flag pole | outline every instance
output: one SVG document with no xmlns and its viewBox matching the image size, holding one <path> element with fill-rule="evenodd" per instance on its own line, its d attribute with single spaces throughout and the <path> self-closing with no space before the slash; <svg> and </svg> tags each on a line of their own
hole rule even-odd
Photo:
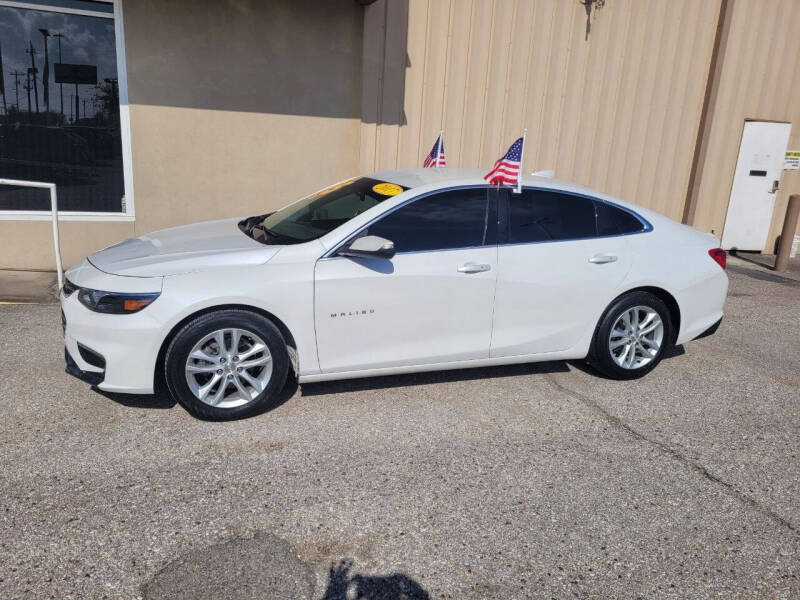
<svg viewBox="0 0 800 600">
<path fill-rule="evenodd" d="M 442 149 L 443 141 L 443 130 L 440 130 L 440 134 L 438 142 L 437 154 L 436 159 L 436 168 L 438 169 L 440 165 L 440 158 Z"/>
<path fill-rule="evenodd" d="M 523 173 L 524 151 L 527 131 L 526 127 L 523 132 L 522 140 L 522 146 L 520 160 L 520 171 L 518 176 L 516 188 L 513 192 L 517 194 L 520 194 L 522 190 L 521 187 L 521 182 Z"/>
</svg>

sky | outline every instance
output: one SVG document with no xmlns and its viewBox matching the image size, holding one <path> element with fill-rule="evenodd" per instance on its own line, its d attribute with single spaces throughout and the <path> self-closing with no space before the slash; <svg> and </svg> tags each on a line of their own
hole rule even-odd
<svg viewBox="0 0 800 600">
<path fill-rule="evenodd" d="M 0 47 L 2 51 L 3 71 L 7 102 L 9 106 L 16 104 L 13 71 L 25 73 L 31 65 L 31 58 L 27 51 L 31 40 L 36 51 L 35 59 L 40 79 L 44 72 L 44 39 L 38 29 L 44 28 L 53 33 L 61 33 L 62 63 L 97 65 L 99 83 L 105 78 L 117 78 L 114 19 L 61 13 L 35 9 L 13 8 L 0 6 Z M 50 110 L 59 110 L 59 85 L 54 83 L 54 70 L 52 65 L 58 61 L 58 39 L 50 37 L 48 42 L 50 65 Z M 19 102 L 21 110 L 27 110 L 27 97 L 24 88 L 25 74 L 19 77 Z M 79 86 L 80 98 L 89 100 L 96 92 L 92 86 Z M 64 84 L 65 112 L 68 116 L 69 95 L 74 94 L 75 86 Z M 38 80 L 40 110 L 44 110 L 42 82 Z M 94 111 L 87 100 L 87 112 L 90 117 Z M 30 98 L 33 105 L 33 90 Z"/>
</svg>

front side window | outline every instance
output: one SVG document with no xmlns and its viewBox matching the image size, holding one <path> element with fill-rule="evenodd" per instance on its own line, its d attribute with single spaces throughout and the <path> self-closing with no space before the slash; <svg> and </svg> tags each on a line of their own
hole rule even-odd
<svg viewBox="0 0 800 600">
<path fill-rule="evenodd" d="M 565 240 L 594 237 L 596 232 L 594 203 L 591 199 L 552 191 L 527 189 L 520 194 L 508 194 L 509 203 L 508 218 L 508 243 L 522 243 Z"/>
<path fill-rule="evenodd" d="M 369 227 L 367 234 L 383 237 L 393 242 L 397 252 L 427 251 L 474 247 L 490 243 L 491 232 L 489 226 L 489 193 L 486 188 L 474 188 L 449 191 L 425 197 L 414 201 L 390 213 Z"/>
<path fill-rule="evenodd" d="M 114 213 L 125 212 L 124 185 L 114 11 L 112 3 L 87 0 L 30 0 L 24 3 L 4 2 L 0 9 L 0 95 L 2 99 L 0 119 L 0 178 L 56 183 L 60 210 Z M 49 210 L 49 195 L 45 190 L 0 185 L 0 210 L 30 211 Z"/>
</svg>

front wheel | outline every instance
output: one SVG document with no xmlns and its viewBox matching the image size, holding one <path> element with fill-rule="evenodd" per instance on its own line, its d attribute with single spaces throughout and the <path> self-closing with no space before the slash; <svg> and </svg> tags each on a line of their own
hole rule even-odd
<svg viewBox="0 0 800 600">
<path fill-rule="evenodd" d="M 653 370 L 663 357 L 664 352 L 672 340 L 672 327 L 669 310 L 662 300 L 647 292 L 631 292 L 620 297 L 608 308 L 601 319 L 596 331 L 588 359 L 590 363 L 602 373 L 613 379 L 632 379 L 641 377 Z"/>
<path fill-rule="evenodd" d="M 175 399 L 196 415 L 209 419 L 226 420 L 242 418 L 263 411 L 276 402 L 287 378 L 289 360 L 285 342 L 280 332 L 274 324 L 264 317 L 248 311 L 231 309 L 217 311 L 197 317 L 182 328 L 169 345 L 165 357 L 165 373 L 169 390 Z"/>
</svg>

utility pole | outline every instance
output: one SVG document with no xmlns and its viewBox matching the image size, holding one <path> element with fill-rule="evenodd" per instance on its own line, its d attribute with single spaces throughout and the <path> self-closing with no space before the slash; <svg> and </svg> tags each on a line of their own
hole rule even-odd
<svg viewBox="0 0 800 600">
<path fill-rule="evenodd" d="M 20 72 L 15 70 L 10 73 L 14 78 L 16 106 L 18 113 L 20 109 L 19 104 L 19 77 L 20 77 L 26 74 L 24 72 Z"/>
<path fill-rule="evenodd" d="M 26 72 L 26 83 L 24 87 L 27 93 L 27 104 L 29 119 L 30 121 L 30 115 L 32 111 L 31 102 L 31 68 L 28 68 Z"/>
<path fill-rule="evenodd" d="M 46 111 L 45 124 L 47 124 L 48 115 L 50 107 L 49 102 L 49 63 L 48 40 L 50 36 L 50 31 L 41 27 L 39 30 L 43 37 L 45 53 L 45 58 L 42 82 L 43 80 L 43 90 L 45 109 Z"/>
<path fill-rule="evenodd" d="M 61 32 L 53 34 L 51 36 L 58 39 L 58 58 L 60 64 L 62 62 L 61 45 L 61 40 L 64 36 Z M 63 102 L 64 98 L 63 93 L 63 84 L 59 82 L 60 102 L 60 111 L 63 118 L 64 113 L 64 109 Z"/>
<path fill-rule="evenodd" d="M 82 100 L 83 104 L 83 118 L 85 119 L 87 118 L 86 113 L 86 102 L 87 100 L 85 98 Z"/>
<path fill-rule="evenodd" d="M 33 46 L 31 41 L 29 40 L 30 49 L 25 52 L 31 55 L 31 68 L 30 73 L 32 77 L 32 82 L 35 100 L 36 113 L 39 114 L 39 108 L 38 87 L 36 84 L 36 75 L 38 72 L 35 65 L 35 56 L 37 52 Z"/>
</svg>

